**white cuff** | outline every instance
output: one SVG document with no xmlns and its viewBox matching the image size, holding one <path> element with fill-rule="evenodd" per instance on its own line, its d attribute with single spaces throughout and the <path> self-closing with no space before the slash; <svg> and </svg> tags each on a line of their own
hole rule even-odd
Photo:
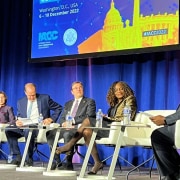
<svg viewBox="0 0 180 180">
<path fill-rule="evenodd" d="M 74 117 L 72 123 L 75 124 L 75 120 Z"/>
</svg>

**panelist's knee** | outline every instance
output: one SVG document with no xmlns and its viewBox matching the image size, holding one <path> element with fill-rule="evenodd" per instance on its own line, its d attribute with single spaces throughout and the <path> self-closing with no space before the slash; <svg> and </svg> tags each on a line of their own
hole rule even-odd
<svg viewBox="0 0 180 180">
<path fill-rule="evenodd" d="M 154 142 L 158 139 L 159 139 L 160 134 L 158 130 L 159 129 L 156 129 L 152 132 L 151 137 L 151 141 Z"/>
<path fill-rule="evenodd" d="M 92 130 L 87 128 L 88 129 L 84 129 L 83 133 L 83 137 L 91 137 L 92 133 Z"/>
</svg>

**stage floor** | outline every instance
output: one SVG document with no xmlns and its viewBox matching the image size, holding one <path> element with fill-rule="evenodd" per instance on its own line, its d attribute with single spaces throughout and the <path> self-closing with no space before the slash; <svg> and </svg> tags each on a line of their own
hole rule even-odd
<svg viewBox="0 0 180 180">
<path fill-rule="evenodd" d="M 58 177 L 60 176 L 46 176 L 41 172 L 28 172 L 16 171 L 16 169 L 0 169 L 0 180 L 10 180 L 8 179 L 17 180 L 50 180 L 48 179 L 57 180 L 61 180 L 59 179 L 68 180 L 75 180 L 78 178 L 67 176 L 69 177 L 64 176 Z M 136 171 L 131 173 L 129 176 L 128 180 L 145 180 L 150 179 L 149 173 L 149 169 L 143 168 L 142 169 L 141 167 L 140 172 Z M 122 167 L 122 171 L 121 172 L 118 166 L 117 166 L 115 170 L 114 176 L 116 180 L 126 180 L 126 173 L 132 168 L 128 167 Z M 159 176 L 157 171 L 156 169 L 152 171 L 152 175 L 151 180 L 158 180 L 159 178 Z M 74 169 L 77 173 L 77 177 L 79 175 L 81 167 L 81 164 L 74 164 Z M 102 175 L 105 176 L 108 174 L 109 166 L 104 166 L 103 171 L 102 169 Z M 39 167 L 43 165 L 38 162 L 37 162 L 33 164 L 36 166 Z M 97 176 L 100 175 L 101 175 L 101 172 L 98 172 Z M 5 162 L 1 161 L 0 160 L 0 164 L 2 164 Z M 47 164 L 44 164 L 44 167 L 47 167 Z M 89 169 L 91 169 L 91 166 L 89 166 Z"/>
</svg>

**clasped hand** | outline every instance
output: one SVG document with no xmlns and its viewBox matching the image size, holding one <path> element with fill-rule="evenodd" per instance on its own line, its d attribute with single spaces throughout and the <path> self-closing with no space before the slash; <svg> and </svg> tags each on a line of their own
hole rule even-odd
<svg viewBox="0 0 180 180">
<path fill-rule="evenodd" d="M 149 117 L 152 122 L 159 126 L 161 125 L 165 125 L 165 117 L 160 115 L 155 116 Z"/>
<path fill-rule="evenodd" d="M 68 122 L 63 122 L 62 125 L 62 127 L 67 127 L 68 126 L 67 123 Z M 76 126 L 72 125 L 71 128 L 74 128 Z M 68 129 L 70 128 L 66 128 Z"/>
<path fill-rule="evenodd" d="M 23 126 L 23 122 L 21 120 L 17 120 L 16 122 L 16 126 L 21 127 Z"/>
</svg>

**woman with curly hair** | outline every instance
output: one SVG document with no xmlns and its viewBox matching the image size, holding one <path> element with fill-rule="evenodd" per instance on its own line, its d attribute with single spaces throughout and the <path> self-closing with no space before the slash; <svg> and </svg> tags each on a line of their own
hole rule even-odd
<svg viewBox="0 0 180 180">
<path fill-rule="evenodd" d="M 122 121 L 123 119 L 123 110 L 125 106 L 125 105 L 129 105 L 131 108 L 131 118 L 132 122 L 134 120 L 137 108 L 136 98 L 135 98 L 133 90 L 131 89 L 127 83 L 120 81 L 115 81 L 111 86 L 107 94 L 107 100 L 110 107 L 108 111 L 108 116 L 110 120 Z"/>
<path fill-rule="evenodd" d="M 131 108 L 131 120 L 133 121 L 135 118 L 135 116 L 137 108 L 136 98 L 135 98 L 133 90 L 131 89 L 127 83 L 120 81 L 115 81 L 111 86 L 108 91 L 107 96 L 107 101 L 110 106 L 107 117 L 104 114 L 103 123 L 103 127 L 107 127 L 107 124 L 111 123 L 113 121 L 122 121 L 123 119 L 123 109 L 125 105 L 129 105 Z M 88 117 L 90 118 L 85 118 L 83 122 L 79 128 L 78 129 L 74 137 L 65 145 L 57 148 L 56 153 L 58 154 L 62 153 L 67 152 L 77 143 L 77 141 L 83 137 L 87 146 L 89 145 L 92 134 L 92 129 L 86 127 L 92 126 L 94 127 L 96 123 L 96 118 L 92 118 Z M 100 160 L 95 142 L 94 144 L 91 153 L 92 156 L 94 160 L 94 165 L 92 169 L 88 174 L 91 175 L 95 175 L 99 170 L 103 168 L 103 164 Z M 96 138 L 108 137 L 109 135 L 109 131 L 99 130 Z"/>
</svg>

